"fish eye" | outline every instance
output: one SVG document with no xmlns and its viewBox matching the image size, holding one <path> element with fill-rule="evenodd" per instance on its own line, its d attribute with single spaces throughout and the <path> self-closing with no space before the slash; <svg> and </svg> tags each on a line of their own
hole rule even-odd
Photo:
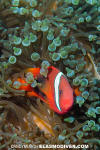
<svg viewBox="0 0 100 150">
<path fill-rule="evenodd" d="M 61 96 L 63 92 L 62 90 L 59 90 L 59 96 Z"/>
</svg>

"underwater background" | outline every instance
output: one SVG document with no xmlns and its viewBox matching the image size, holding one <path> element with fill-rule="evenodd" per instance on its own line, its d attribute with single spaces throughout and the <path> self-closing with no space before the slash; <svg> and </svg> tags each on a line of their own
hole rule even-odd
<svg viewBox="0 0 100 150">
<path fill-rule="evenodd" d="M 0 0 L 0 149 L 9 150 L 11 149 L 11 144 L 36 144 L 34 145 L 43 144 L 88 144 L 90 150 L 100 150 L 100 0 Z M 43 103 L 39 98 L 26 96 L 26 92 L 22 90 L 18 90 L 20 86 L 18 82 L 12 85 L 12 80 L 20 76 L 23 76 L 23 71 L 28 68 L 34 68 L 41 67 L 41 65 L 45 61 L 47 66 L 48 63 L 64 73 L 68 80 L 74 92 L 74 103 L 70 110 L 65 115 L 60 115 L 52 111 L 47 104 Z M 46 75 L 46 70 L 42 73 Z M 13 148 L 14 150 L 18 148 Z M 81 149 L 85 150 L 85 148 Z"/>
</svg>

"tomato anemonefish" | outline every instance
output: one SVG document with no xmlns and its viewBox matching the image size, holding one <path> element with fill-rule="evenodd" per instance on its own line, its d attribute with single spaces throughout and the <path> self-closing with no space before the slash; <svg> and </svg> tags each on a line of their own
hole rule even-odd
<svg viewBox="0 0 100 150">
<path fill-rule="evenodd" d="M 50 108 L 54 111 L 60 114 L 64 114 L 65 113 L 69 110 L 73 103 L 73 91 L 65 75 L 53 66 L 50 66 L 46 69 L 48 69 L 48 73 L 46 78 L 40 74 L 40 68 L 30 68 L 25 70 L 26 74 L 27 72 L 31 72 L 39 84 L 40 82 L 42 86 L 37 86 L 34 88 L 29 84 L 26 86 L 22 85 L 19 90 L 23 90 L 27 91 L 27 95 L 30 96 L 34 96 L 39 98 L 46 103 L 49 104 Z M 22 83 L 28 83 L 24 80 L 26 79 L 18 78 L 20 79 L 16 80 Z"/>
</svg>

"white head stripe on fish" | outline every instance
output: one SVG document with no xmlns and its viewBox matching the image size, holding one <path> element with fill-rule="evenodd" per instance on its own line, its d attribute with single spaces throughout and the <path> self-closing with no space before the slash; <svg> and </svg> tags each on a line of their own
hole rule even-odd
<svg viewBox="0 0 100 150">
<path fill-rule="evenodd" d="M 59 87 L 61 76 L 64 75 L 62 72 L 59 72 L 56 77 L 54 82 L 55 96 L 55 100 L 57 108 L 61 111 L 61 109 L 59 103 Z"/>
</svg>

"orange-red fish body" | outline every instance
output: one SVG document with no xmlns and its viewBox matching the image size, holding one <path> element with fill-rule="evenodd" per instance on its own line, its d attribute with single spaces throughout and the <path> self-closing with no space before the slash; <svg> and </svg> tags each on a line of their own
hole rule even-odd
<svg viewBox="0 0 100 150">
<path fill-rule="evenodd" d="M 46 103 L 49 104 L 50 108 L 54 111 L 60 114 L 64 114 L 65 113 L 70 109 L 73 104 L 73 91 L 67 79 L 63 73 L 61 72 L 56 68 L 52 66 L 51 66 L 49 67 L 48 68 L 48 73 L 46 78 L 41 75 L 40 72 L 40 68 L 30 68 L 25 71 L 27 72 L 31 72 L 39 83 L 41 83 L 42 86 L 38 86 L 34 88 L 32 88 L 30 84 L 26 86 L 22 86 L 21 85 L 20 90 L 24 90 L 27 91 L 27 95 L 30 96 L 35 96 L 39 98 Z M 26 83 L 27 82 L 23 79 L 20 79 L 19 77 L 18 81 L 22 83 Z"/>
</svg>

